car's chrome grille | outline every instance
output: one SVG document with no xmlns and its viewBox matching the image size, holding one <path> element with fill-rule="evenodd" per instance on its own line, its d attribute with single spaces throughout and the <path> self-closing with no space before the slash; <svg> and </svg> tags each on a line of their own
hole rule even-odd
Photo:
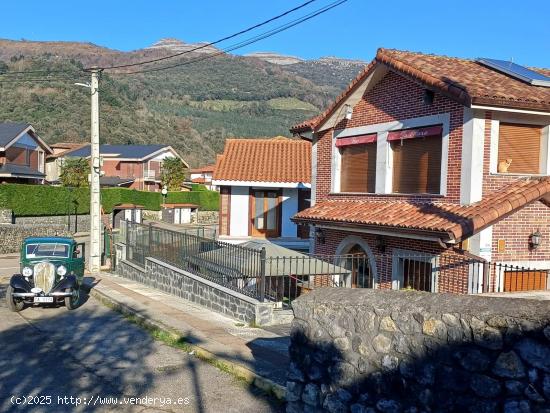
<svg viewBox="0 0 550 413">
<path fill-rule="evenodd" d="M 41 288 L 45 293 L 49 293 L 53 287 L 55 280 L 55 266 L 48 262 L 42 262 L 35 265 L 34 270 L 34 281 L 35 287 Z"/>
</svg>

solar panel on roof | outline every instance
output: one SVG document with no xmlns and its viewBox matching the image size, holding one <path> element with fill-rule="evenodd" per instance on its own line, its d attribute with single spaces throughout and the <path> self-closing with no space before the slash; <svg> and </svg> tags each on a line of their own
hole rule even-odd
<svg viewBox="0 0 550 413">
<path fill-rule="evenodd" d="M 502 72 L 533 85 L 538 86 L 550 87 L 550 77 L 544 75 L 535 71 L 509 61 L 505 61 L 496 59 L 484 58 L 478 58 L 476 61 L 498 71 Z"/>
</svg>

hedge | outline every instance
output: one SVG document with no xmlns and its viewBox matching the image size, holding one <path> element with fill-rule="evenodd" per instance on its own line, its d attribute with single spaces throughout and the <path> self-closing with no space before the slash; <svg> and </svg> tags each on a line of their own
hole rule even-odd
<svg viewBox="0 0 550 413">
<path fill-rule="evenodd" d="M 180 192 L 169 192 L 166 199 L 166 203 L 188 203 L 200 205 L 199 206 L 201 210 L 214 210 L 214 211 L 219 209 L 219 193 L 215 191 L 203 190 L 202 191 Z"/>
<path fill-rule="evenodd" d="M 41 216 L 64 215 L 70 212 L 80 214 L 88 214 L 90 198 L 89 188 L 72 188 L 37 185 L 11 184 L 1 184 L 0 189 L 0 207 L 4 207 L 12 210 L 16 216 Z M 102 205 L 106 213 L 110 213 L 115 205 L 125 203 L 131 203 L 141 205 L 150 210 L 159 210 L 162 202 L 162 197 L 160 193 L 154 192 L 139 191 L 125 188 L 105 188 L 101 190 L 102 196 Z M 170 203 L 191 203 L 199 205 L 201 210 L 219 210 L 219 193 L 207 190 L 192 192 L 169 192 L 166 201 Z"/>
</svg>

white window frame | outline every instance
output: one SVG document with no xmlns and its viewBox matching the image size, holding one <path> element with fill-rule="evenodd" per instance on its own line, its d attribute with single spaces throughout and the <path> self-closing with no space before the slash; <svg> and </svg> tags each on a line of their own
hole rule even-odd
<svg viewBox="0 0 550 413">
<path fill-rule="evenodd" d="M 393 249 L 392 256 L 392 290 L 400 290 L 403 283 L 403 273 L 404 259 L 410 259 L 416 261 L 430 263 L 432 266 L 432 273 L 431 278 L 432 292 L 438 292 L 439 288 L 438 284 L 439 274 L 437 263 L 438 256 L 433 254 L 423 253 L 417 251 L 401 249 Z"/>
<path fill-rule="evenodd" d="M 45 152 L 41 149 L 39 149 L 37 150 L 38 154 L 38 168 L 39 172 L 44 173 L 45 165 Z"/>
<path fill-rule="evenodd" d="M 550 175 L 550 124 L 548 117 L 515 113 L 499 112 L 492 112 L 493 119 L 491 120 L 490 133 L 490 166 L 489 168 L 490 174 L 506 176 L 543 176 Z M 540 165 L 541 173 L 537 174 L 517 173 L 498 173 L 498 154 L 500 125 L 501 121 L 503 123 L 511 123 L 529 125 L 537 125 L 542 126 L 541 140 Z"/>
<path fill-rule="evenodd" d="M 417 128 L 435 125 L 442 125 L 442 143 L 440 189 L 439 193 L 425 195 L 443 196 L 447 194 L 448 159 L 449 151 L 450 113 L 439 114 L 370 125 L 337 130 L 332 131 L 331 183 L 331 193 L 345 193 L 340 191 L 341 165 L 341 157 L 340 150 L 336 146 L 337 139 L 352 136 L 377 133 L 376 176 L 375 194 L 382 195 L 418 195 L 418 193 L 408 194 L 394 193 L 392 188 L 393 172 L 393 152 L 387 139 L 389 132 L 405 129 Z M 373 194 L 365 192 L 360 194 Z"/>
</svg>

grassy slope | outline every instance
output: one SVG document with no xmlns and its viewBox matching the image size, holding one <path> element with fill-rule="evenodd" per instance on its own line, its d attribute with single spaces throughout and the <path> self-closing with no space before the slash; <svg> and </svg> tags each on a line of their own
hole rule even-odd
<svg viewBox="0 0 550 413">
<path fill-rule="evenodd" d="M 288 129 L 292 124 L 314 115 L 340 91 L 336 88 L 318 84 L 287 72 L 275 65 L 249 58 L 222 56 L 217 58 L 167 71 L 136 75 L 106 74 L 101 83 L 100 97 L 102 141 L 112 143 L 164 143 L 173 145 L 193 165 L 213 161 L 216 153 L 222 150 L 225 137 L 233 137 L 288 135 Z M 32 123 L 42 137 L 51 143 L 61 141 L 83 142 L 88 140 L 90 119 L 88 90 L 73 85 L 75 79 L 45 83 L 0 83 L 0 121 L 20 121 Z M 82 66 L 75 60 L 45 56 L 6 61 L 9 71 L 51 68 L 78 69 Z M 87 77 L 79 75 L 78 80 L 85 81 Z"/>
</svg>

